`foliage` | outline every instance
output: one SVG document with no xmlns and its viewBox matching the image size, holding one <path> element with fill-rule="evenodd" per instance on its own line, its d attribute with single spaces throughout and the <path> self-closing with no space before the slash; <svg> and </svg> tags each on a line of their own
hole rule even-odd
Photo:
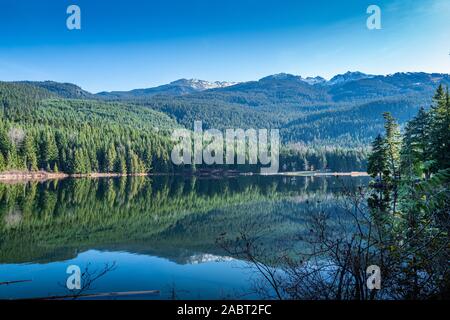
<svg viewBox="0 0 450 320">
<path fill-rule="evenodd" d="M 398 125 L 390 113 L 385 113 L 385 134 L 375 139 L 368 163 L 369 172 L 375 180 L 370 183 L 369 188 L 343 189 L 342 196 L 335 202 L 345 210 L 336 217 L 332 215 L 332 211 L 311 209 L 309 224 L 309 236 L 299 232 L 298 242 L 305 243 L 308 250 L 301 249 L 296 256 L 287 255 L 284 243 L 277 248 L 275 257 L 267 254 L 268 250 L 251 231 L 245 230 L 236 238 L 219 237 L 219 242 L 229 254 L 246 260 L 253 271 L 258 275 L 255 288 L 270 298 L 287 299 L 353 299 L 362 300 L 385 299 L 446 299 L 450 290 L 449 252 L 450 208 L 450 169 L 446 157 L 440 152 L 448 152 L 448 142 L 441 139 L 449 134 L 450 127 L 446 124 L 446 113 L 450 109 L 448 92 L 439 87 L 430 112 L 421 109 L 416 117 L 406 125 L 405 132 L 400 136 Z M 381 273 L 381 287 L 374 289 L 367 284 L 367 269 L 373 265 L 378 266 Z"/>
<path fill-rule="evenodd" d="M 0 83 L 0 112 L 2 116 L 0 123 L 0 152 L 2 156 L 0 163 L 3 169 L 62 171 L 68 173 L 111 172 L 127 173 L 148 172 L 153 169 L 157 170 L 170 171 L 171 164 L 169 160 L 170 140 L 168 136 L 168 130 L 177 126 L 176 122 L 161 113 L 133 105 L 118 103 L 106 103 L 93 100 L 72 100 L 50 99 L 52 94 L 41 89 L 25 84 L 12 84 Z M 18 139 L 18 132 L 23 132 L 23 138 Z"/>
</svg>

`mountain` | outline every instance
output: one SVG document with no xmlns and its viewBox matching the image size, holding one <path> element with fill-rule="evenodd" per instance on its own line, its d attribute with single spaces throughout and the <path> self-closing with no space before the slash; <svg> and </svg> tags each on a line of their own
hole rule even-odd
<svg viewBox="0 0 450 320">
<path fill-rule="evenodd" d="M 237 82 L 216 81 L 212 82 L 207 81 L 203 80 L 193 79 L 180 79 L 171 83 L 172 86 L 182 86 L 191 88 L 195 90 L 196 91 L 202 91 L 210 89 L 221 88 L 227 87 L 230 86 L 237 84 Z"/>
<path fill-rule="evenodd" d="M 322 84 L 324 84 L 328 81 L 325 78 L 318 76 L 314 77 L 310 77 L 304 78 L 302 80 L 307 83 L 311 85 Z"/>
<path fill-rule="evenodd" d="M 255 81 L 236 83 L 181 79 L 159 87 L 133 90 L 125 92 L 105 92 L 93 95 L 72 84 L 62 84 L 54 82 L 25 82 L 30 87 L 40 88 L 32 93 L 49 99 L 53 97 L 104 100 L 113 100 L 138 108 L 147 108 L 163 113 L 187 128 L 192 128 L 195 120 L 202 120 L 205 128 L 279 128 L 284 143 L 297 143 L 318 146 L 337 146 L 356 147 L 365 146 L 379 133 L 383 131 L 382 115 L 383 111 L 390 111 L 402 124 L 411 119 L 420 107 L 429 107 L 434 92 L 439 84 L 450 85 L 450 75 L 439 73 L 397 73 L 389 75 L 371 75 L 360 72 L 349 72 L 332 77 L 329 81 L 321 77 L 304 77 L 285 73 L 270 75 Z M 28 105 L 25 100 L 22 105 Z"/>
<path fill-rule="evenodd" d="M 420 107 L 428 108 L 438 84 L 450 85 L 450 74 L 398 73 L 390 75 L 368 75 L 358 72 L 349 72 L 334 77 L 330 80 L 311 84 L 302 77 L 285 73 L 268 76 L 256 81 L 245 82 L 222 88 L 211 89 L 175 97 L 160 96 L 138 102 L 172 116 L 182 125 L 191 129 L 195 120 L 202 120 L 205 128 L 279 128 L 284 143 L 299 143 L 318 146 L 333 146 L 338 145 L 351 147 L 366 146 L 383 128 L 382 112 L 389 111 L 403 124 L 414 116 Z"/>
<path fill-rule="evenodd" d="M 319 86 L 314 86 L 305 81 L 303 77 L 284 73 L 273 75 L 265 77 L 257 81 L 244 82 L 231 86 L 223 88 L 208 90 L 191 95 L 193 99 L 200 97 L 203 99 L 220 99 L 226 102 L 235 103 L 252 107 L 262 107 L 274 104 L 294 104 L 308 105 L 314 103 L 319 103 L 331 100 L 326 94 L 326 90 Z M 274 107 L 270 106 L 271 110 Z"/>
<path fill-rule="evenodd" d="M 330 106 L 335 104 L 364 103 L 374 100 L 390 98 L 414 98 L 419 101 L 429 98 L 440 83 L 450 84 L 450 74 L 406 73 L 398 73 L 386 76 L 380 75 L 367 75 L 360 72 L 348 72 L 341 75 L 337 75 L 328 81 L 320 77 L 306 79 L 295 75 L 283 73 L 268 76 L 256 81 L 243 82 L 238 84 L 194 92 L 183 96 L 182 101 L 209 100 L 210 102 L 219 100 L 226 103 L 235 104 L 248 107 L 271 110 L 275 110 L 282 107 L 284 111 L 294 110 L 299 111 L 311 106 L 322 107 L 326 105 Z"/>
<path fill-rule="evenodd" d="M 372 76 L 349 81 L 339 82 L 328 87 L 328 93 L 332 96 L 334 101 L 358 101 L 362 99 L 381 99 L 387 97 L 410 96 L 419 99 L 432 96 L 435 89 L 441 83 L 447 86 L 450 82 L 450 75 L 446 74 L 434 73 L 430 74 L 429 73 L 397 73 L 385 76 Z"/>
<path fill-rule="evenodd" d="M 339 74 L 330 79 L 326 84 L 329 85 L 333 85 L 345 83 L 373 77 L 373 75 L 369 75 L 358 71 L 354 72 L 349 71 L 343 74 Z"/>
<path fill-rule="evenodd" d="M 268 76 L 259 80 L 230 85 L 226 83 L 209 83 L 197 80 L 179 80 L 161 87 L 131 91 L 104 98 L 100 95 L 93 95 L 72 84 L 49 82 L 0 82 L 0 171 L 6 168 L 21 169 L 29 167 L 73 173 L 100 172 L 169 172 L 182 169 L 173 166 L 170 160 L 171 133 L 173 128 L 183 126 L 192 130 L 194 121 L 202 120 L 204 129 L 280 129 L 283 163 L 289 168 L 331 168 L 335 170 L 363 170 L 369 144 L 376 136 L 384 131 L 382 113 L 389 111 L 402 125 L 416 115 L 419 107 L 429 108 L 438 84 L 450 85 L 450 74 L 398 73 L 385 76 L 348 73 L 334 77 L 329 81 L 318 78 L 308 78 L 284 73 Z M 11 135 L 28 139 L 25 143 L 10 144 Z M 300 153 L 294 153 L 291 146 Z"/>
<path fill-rule="evenodd" d="M 172 129 L 179 126 L 174 119 L 165 114 L 146 108 L 124 102 L 111 102 L 88 99 L 68 99 L 60 97 L 37 83 L 38 82 L 0 82 L 0 113 L 4 119 L 24 124 L 29 122 L 51 124 L 53 128 L 62 127 L 82 126 L 88 123 L 102 124 L 114 126 L 129 127 L 139 129 L 152 130 L 156 128 L 163 130 Z M 66 84 L 51 83 L 51 88 L 65 87 Z M 75 87 L 80 88 L 71 84 L 69 88 Z"/>
<path fill-rule="evenodd" d="M 52 81 L 25 81 L 17 82 L 40 88 L 61 98 L 76 99 L 134 100 L 148 100 L 156 96 L 191 96 L 206 98 L 213 96 L 220 96 L 228 102 L 258 106 L 281 102 L 286 104 L 290 101 L 304 105 L 309 103 L 318 104 L 341 101 L 349 101 L 414 94 L 425 95 L 434 90 L 439 83 L 446 83 L 450 82 L 448 74 L 417 72 L 397 73 L 385 76 L 366 74 L 358 71 L 350 72 L 339 74 L 327 80 L 319 76 L 304 78 L 300 76 L 284 73 L 267 76 L 259 80 L 239 83 L 235 82 L 218 81 L 212 82 L 195 79 L 180 79 L 167 84 L 152 88 L 136 89 L 129 91 L 123 91 L 101 92 L 97 94 L 93 94 L 72 83 L 60 83 Z M 258 95 L 257 99 L 250 98 L 244 95 Z"/>
<path fill-rule="evenodd" d="M 320 76 L 304 78 L 300 76 L 284 73 L 269 75 L 257 81 L 251 81 L 238 83 L 232 82 L 211 82 L 194 79 L 181 79 L 158 87 L 125 91 L 102 92 L 95 95 L 95 98 L 113 100 L 137 100 L 148 101 L 157 96 L 167 96 L 171 97 L 186 96 L 186 99 L 220 99 L 227 103 L 235 103 L 255 107 L 268 106 L 272 104 L 296 104 L 296 108 L 312 105 L 321 105 L 336 102 L 344 102 L 377 99 L 388 97 L 411 95 L 428 96 L 440 82 L 449 83 L 449 74 L 407 73 L 396 73 L 388 76 L 366 74 L 358 71 L 350 72 L 336 75 L 328 81 Z"/>
<path fill-rule="evenodd" d="M 52 81 L 21 81 L 16 83 L 20 83 L 44 89 L 54 94 L 59 97 L 69 99 L 90 99 L 94 98 L 94 95 L 82 89 L 78 86 L 74 84 L 68 83 L 60 83 Z"/>
<path fill-rule="evenodd" d="M 203 80 L 193 79 L 179 79 L 168 84 L 152 88 L 141 89 L 137 89 L 129 91 L 124 91 L 102 92 L 98 93 L 97 97 L 104 99 L 132 99 L 134 98 L 139 99 L 151 97 L 157 95 L 163 95 L 176 96 L 189 94 L 210 89 L 222 88 L 237 84 L 233 82 L 221 82 L 219 81 L 211 82 Z"/>
</svg>

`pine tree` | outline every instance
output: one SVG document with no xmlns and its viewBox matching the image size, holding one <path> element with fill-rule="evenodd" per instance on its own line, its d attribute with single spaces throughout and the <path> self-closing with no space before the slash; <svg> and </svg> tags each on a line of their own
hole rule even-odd
<svg viewBox="0 0 450 320">
<path fill-rule="evenodd" d="M 430 153 L 429 139 L 430 139 L 430 119 L 428 112 L 427 113 L 423 107 L 419 109 L 417 116 L 412 121 L 413 130 L 412 135 L 413 141 L 413 145 L 412 145 L 415 150 L 417 154 L 417 161 L 425 162 L 429 159 Z"/>
<path fill-rule="evenodd" d="M 24 152 L 23 150 L 26 168 L 27 170 L 32 171 L 36 171 L 38 168 L 36 151 L 33 137 L 29 134 L 25 137 L 24 146 Z"/>
<path fill-rule="evenodd" d="M 425 167 L 425 163 L 429 158 L 430 152 L 429 129 L 429 117 L 427 112 L 422 107 L 418 112 L 417 116 L 407 123 L 405 127 L 405 131 L 403 137 L 403 142 L 401 150 L 401 165 L 402 171 L 408 176 L 414 176 L 421 177 L 424 173 L 428 175 L 428 173 Z"/>
<path fill-rule="evenodd" d="M 73 173 L 79 174 L 84 173 L 86 173 L 87 169 L 86 168 L 86 164 L 83 150 L 81 149 L 76 149 L 74 155 L 74 162 Z"/>
<path fill-rule="evenodd" d="M 303 160 L 303 170 L 305 171 L 309 171 L 310 169 L 310 167 L 308 159 L 307 159 L 305 155 L 305 158 Z"/>
<path fill-rule="evenodd" d="M 140 173 L 145 172 L 145 171 L 141 162 L 139 158 L 135 152 L 133 150 L 129 149 L 127 153 L 126 165 L 127 169 L 126 172 L 129 173 Z"/>
<path fill-rule="evenodd" d="M 5 128 L 4 127 L 2 123 L 0 123 L 0 151 L 3 155 L 5 157 L 7 156 L 9 149 L 10 151 L 11 144 Z"/>
<path fill-rule="evenodd" d="M 368 158 L 368 167 L 367 172 L 374 178 L 378 178 L 381 183 L 383 181 L 383 177 L 388 174 L 387 166 L 388 168 L 387 161 L 387 151 L 386 147 L 385 140 L 380 134 L 375 139 L 372 144 L 372 151 Z"/>
<path fill-rule="evenodd" d="M 114 172 L 122 174 L 126 174 L 127 172 L 127 168 L 126 161 L 124 157 L 125 156 L 119 155 L 120 156 L 116 157 L 116 162 L 114 168 Z"/>
<path fill-rule="evenodd" d="M 19 169 L 19 163 L 16 149 L 13 143 L 11 146 L 7 154 L 6 161 L 7 169 L 11 169 L 14 170 Z"/>
<path fill-rule="evenodd" d="M 430 157 L 433 163 L 431 167 L 433 172 L 437 172 L 441 168 L 446 168 L 450 167 L 450 104 L 449 91 L 445 92 L 442 85 L 440 85 L 433 99 L 434 103 L 430 110 Z"/>
<path fill-rule="evenodd" d="M 385 122 L 384 129 L 385 127 L 385 135 L 384 142 L 385 146 L 387 163 L 387 167 L 389 174 L 389 178 L 396 179 L 400 178 L 400 172 L 399 168 L 400 164 L 401 135 L 400 134 L 399 127 L 395 120 L 389 112 L 385 112 L 383 115 Z"/>
<path fill-rule="evenodd" d="M 83 148 L 83 156 L 85 168 L 85 173 L 90 173 L 94 171 L 94 172 L 99 170 L 98 169 L 96 166 L 95 156 L 93 156 L 91 152 L 89 152 L 88 148 Z M 91 162 L 91 157 L 93 157 L 92 160 Z"/>
<path fill-rule="evenodd" d="M 105 161 L 105 166 L 104 170 L 107 172 L 113 172 L 114 170 L 114 166 L 116 159 L 117 155 L 114 144 L 112 142 L 107 149 L 105 153 L 106 154 Z"/>
<path fill-rule="evenodd" d="M 328 165 L 327 158 L 325 154 L 323 152 L 320 156 L 319 161 L 320 161 L 318 167 L 319 168 L 323 170 L 327 169 Z"/>
<path fill-rule="evenodd" d="M 405 131 L 403 137 L 403 141 L 401 150 L 400 155 L 401 153 L 401 171 L 407 176 L 412 176 L 417 172 L 416 165 L 416 161 L 417 157 L 415 153 L 414 146 L 414 139 L 413 134 L 414 128 L 412 122 L 409 122 L 405 127 Z"/>
<path fill-rule="evenodd" d="M 1 151 L 0 153 L 0 172 L 2 172 L 6 170 L 6 166 L 5 159 Z"/>
<path fill-rule="evenodd" d="M 57 161 L 58 167 L 62 172 L 69 172 L 69 162 L 67 158 L 67 154 L 66 150 L 69 146 L 69 142 L 65 134 L 64 134 L 60 131 L 56 131 L 55 135 L 55 139 L 58 151 L 58 157 Z"/>
<path fill-rule="evenodd" d="M 50 132 L 45 132 L 47 133 L 43 133 L 41 146 L 40 147 L 40 155 L 41 159 L 40 162 L 40 166 L 43 167 L 47 168 L 49 165 L 51 168 L 58 159 L 58 151 L 56 143 L 54 134 Z"/>
</svg>

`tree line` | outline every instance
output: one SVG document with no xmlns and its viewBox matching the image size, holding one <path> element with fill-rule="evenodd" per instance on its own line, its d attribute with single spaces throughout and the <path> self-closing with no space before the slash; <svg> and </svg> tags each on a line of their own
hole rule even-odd
<svg viewBox="0 0 450 320">
<path fill-rule="evenodd" d="M 398 290 L 394 293 L 407 299 L 434 298 L 444 297 L 450 291 L 450 274 L 448 268 L 449 255 L 448 251 L 450 224 L 450 93 L 442 85 L 436 90 L 431 108 L 427 111 L 422 107 L 416 116 L 406 124 L 404 131 L 400 133 L 399 126 L 390 113 L 385 113 L 385 134 L 377 136 L 372 145 L 372 151 L 368 160 L 368 172 L 375 179 L 371 185 L 372 191 L 368 202 L 372 217 L 378 228 L 382 243 L 377 244 L 384 259 L 380 259 L 380 267 L 384 268 L 384 274 L 393 279 L 392 285 Z"/>
<path fill-rule="evenodd" d="M 23 84 L 0 84 L 0 171 L 15 170 L 26 170 L 30 171 L 43 170 L 51 172 L 80 173 L 100 172 L 111 173 L 143 173 L 152 171 L 170 171 L 171 165 L 169 156 L 170 140 L 167 134 L 168 130 L 176 126 L 176 122 L 165 115 L 146 108 L 140 108 L 136 106 L 116 103 L 104 103 L 92 100 L 71 100 L 55 99 L 43 90 Z"/>
<path fill-rule="evenodd" d="M 388 112 L 384 113 L 384 134 L 376 136 L 368 157 L 368 171 L 372 178 L 368 186 L 347 187 L 344 183 L 333 201 L 337 207 L 332 209 L 311 207 L 305 217 L 303 228 L 299 228 L 293 241 L 287 246 L 282 242 L 269 249 L 260 238 L 261 230 L 243 229 L 238 236 L 220 236 L 218 242 L 230 256 L 247 261 L 249 266 L 255 273 L 255 289 L 264 297 L 274 299 L 303 299 L 364 300 L 387 299 L 411 300 L 426 299 L 447 299 L 450 291 L 449 248 L 450 215 L 450 94 L 440 85 L 435 94 L 430 110 L 420 109 L 416 117 L 409 121 L 402 132 L 395 118 Z M 294 256 L 286 254 L 290 248 L 300 248 Z"/>
<path fill-rule="evenodd" d="M 44 170 L 50 172 L 62 172 L 70 174 L 83 174 L 96 172 L 128 174 L 133 173 L 192 171 L 202 167 L 174 166 L 170 160 L 171 147 L 170 130 L 180 125 L 176 121 L 165 114 L 142 105 L 120 102 L 104 102 L 96 100 L 75 100 L 59 98 L 44 88 L 35 87 L 26 83 L 0 83 L 0 172 L 17 170 L 26 171 Z M 317 147 L 309 145 L 304 147 L 292 146 L 282 148 L 281 156 L 281 171 L 321 170 L 346 171 L 365 169 L 367 152 L 364 148 L 357 149 L 338 147 Z M 229 166 L 224 169 L 259 172 L 258 166 L 246 165 L 244 166 Z"/>
<path fill-rule="evenodd" d="M 184 116 L 189 112 L 189 120 L 198 119 L 199 113 L 212 108 L 202 108 L 203 104 L 215 104 L 214 100 L 203 101 L 188 110 L 184 104 L 174 98 L 170 100 L 161 98 L 159 108 L 154 106 L 157 100 L 153 101 L 151 106 L 145 103 L 123 102 L 106 102 L 97 100 L 63 99 L 48 90 L 25 83 L 0 83 L 0 171 L 17 170 L 41 170 L 73 174 L 97 172 L 126 174 L 132 173 L 193 171 L 201 167 L 175 167 L 170 160 L 171 145 L 170 130 L 181 125 L 190 126 Z M 347 114 L 350 126 L 339 124 L 332 112 L 326 109 L 311 111 L 311 115 L 301 120 L 290 122 L 289 127 L 298 129 L 302 132 L 300 142 L 284 145 L 281 151 L 280 171 L 326 170 L 337 171 L 364 171 L 367 166 L 368 149 L 365 145 L 367 137 L 358 138 L 348 132 L 357 132 L 359 114 L 366 113 L 364 107 L 356 114 Z M 219 129 L 236 126 L 247 126 L 259 123 L 266 126 L 283 126 L 282 121 L 266 122 L 272 112 L 238 111 L 231 106 L 225 114 L 222 108 L 218 108 L 214 114 L 206 112 L 207 118 L 205 124 L 207 128 L 220 122 Z M 225 168 L 246 171 L 260 171 L 256 166 L 230 167 Z M 328 114 L 326 122 L 316 119 L 315 114 Z M 282 137 L 287 138 L 285 129 L 281 128 Z M 373 110 L 373 104 L 366 107 Z M 375 127 L 379 129 L 381 125 L 377 123 Z"/>
</svg>

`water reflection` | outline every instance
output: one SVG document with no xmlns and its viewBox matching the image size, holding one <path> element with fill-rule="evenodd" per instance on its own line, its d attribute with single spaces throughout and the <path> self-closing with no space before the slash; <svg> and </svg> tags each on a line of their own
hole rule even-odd
<svg viewBox="0 0 450 320">
<path fill-rule="evenodd" d="M 268 245 L 281 241 L 287 241 L 300 232 L 310 212 L 318 210 L 339 211 L 335 205 L 335 194 L 341 189 L 343 184 L 355 186 L 368 183 L 366 178 L 340 178 L 270 177 L 256 176 L 216 179 L 199 179 L 187 177 L 156 176 L 150 177 L 87 179 L 75 179 L 11 185 L 0 184 L 0 282 L 12 279 L 33 278 L 32 284 L 22 284 L 8 287 L 0 286 L 0 298 L 35 296 L 63 293 L 65 289 L 57 286 L 58 281 L 65 282 L 65 268 L 70 264 L 91 263 L 97 267 L 106 261 L 117 263 L 118 269 L 98 282 L 96 290 L 105 291 L 123 291 L 157 289 L 162 292 L 159 298 L 168 298 L 176 285 L 181 291 L 178 296 L 192 298 L 220 298 L 241 294 L 248 289 L 245 271 L 238 268 L 240 262 L 227 258 L 216 242 L 217 237 L 224 233 L 231 236 L 251 227 L 261 231 L 261 236 Z"/>
</svg>

